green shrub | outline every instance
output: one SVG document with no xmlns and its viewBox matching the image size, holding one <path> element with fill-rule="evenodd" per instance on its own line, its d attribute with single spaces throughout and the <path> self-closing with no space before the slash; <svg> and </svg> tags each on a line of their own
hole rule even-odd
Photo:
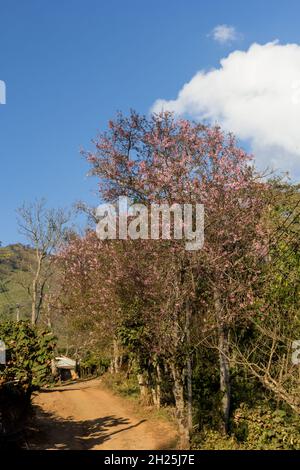
<svg viewBox="0 0 300 470">
<path fill-rule="evenodd" d="M 264 405 L 253 407 L 249 407 L 244 403 L 235 411 L 234 418 L 234 434 L 239 442 L 248 449 L 280 449 L 287 450 L 300 449 L 300 419 L 295 415 L 288 414 L 285 410 L 279 409 L 274 410 L 268 406 Z"/>
<path fill-rule="evenodd" d="M 215 430 L 210 429 L 206 429 L 199 433 L 194 435 L 192 442 L 192 449 L 211 450 L 239 450 L 239 445 L 236 440 L 234 436 L 224 436 L 219 432 Z"/>
<path fill-rule="evenodd" d="M 30 400 L 32 391 L 37 389 L 47 381 L 50 372 L 51 360 L 53 356 L 54 338 L 52 334 L 48 332 L 39 331 L 34 327 L 23 321 L 17 322 L 8 321 L 0 324 L 0 340 L 4 342 L 6 347 L 6 364 L 0 366 L 0 449 L 5 448 L 9 442 L 18 442 L 25 428 L 30 409 Z"/>
<path fill-rule="evenodd" d="M 82 372 L 88 372 L 86 373 L 101 375 L 105 373 L 108 369 L 110 365 L 110 359 L 99 354 L 88 351 L 85 356 L 80 362 L 80 367 Z"/>
<path fill-rule="evenodd" d="M 6 365 L 1 367 L 0 372 L 0 384 L 4 384 L 12 382 L 25 390 L 31 391 L 37 389 L 46 382 L 49 375 L 55 340 L 51 332 L 43 331 L 39 331 L 34 327 L 24 321 L 15 322 L 8 321 L 0 324 L 0 340 L 4 341 L 6 348 Z"/>
<path fill-rule="evenodd" d="M 112 391 L 125 397 L 129 397 L 134 399 L 138 398 L 140 393 L 138 383 L 136 376 L 132 374 L 129 376 L 124 372 L 114 374 L 108 373 L 103 376 L 103 384 L 112 390 Z"/>
<path fill-rule="evenodd" d="M 233 417 L 232 430 L 230 435 L 225 436 L 216 430 L 205 428 L 200 432 L 194 435 L 192 446 L 194 449 L 215 450 L 300 450 L 300 420 L 298 416 L 289 414 L 284 410 L 280 409 L 274 409 L 268 404 L 257 405 L 253 407 L 245 404 L 242 404 L 235 412 Z"/>
</svg>

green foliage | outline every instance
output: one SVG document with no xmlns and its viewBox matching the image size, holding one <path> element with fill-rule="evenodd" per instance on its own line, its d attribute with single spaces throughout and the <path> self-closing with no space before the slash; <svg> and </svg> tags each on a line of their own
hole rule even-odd
<svg viewBox="0 0 300 470">
<path fill-rule="evenodd" d="M 30 310 L 30 297 L 27 291 L 24 287 L 29 284 L 31 274 L 28 270 L 29 265 L 35 262 L 34 261 L 33 250 L 29 247 L 20 244 L 16 244 L 0 248 L 0 321 L 2 321 L 16 318 L 17 303 L 19 306 L 21 318 L 26 318 L 28 313 Z"/>
<path fill-rule="evenodd" d="M 21 244 L 16 244 L 14 245 L 10 245 L 6 247 L 0 247 L 0 276 L 5 275 L 10 275 L 12 271 L 19 271 L 24 261 L 24 258 L 30 254 L 32 250 L 30 248 L 26 247 Z"/>
<path fill-rule="evenodd" d="M 134 374 L 128 375 L 123 372 L 112 374 L 108 373 L 103 376 L 103 384 L 109 388 L 116 393 L 128 398 L 137 399 L 139 396 L 139 389 L 137 381 Z"/>
<path fill-rule="evenodd" d="M 142 306 L 136 297 L 132 302 L 123 303 L 123 318 L 121 323 L 117 329 L 117 335 L 121 345 L 127 349 L 128 355 L 130 358 L 134 360 L 136 372 L 141 372 L 149 367 L 149 360 L 151 340 L 151 335 L 149 325 L 145 324 L 141 319 L 141 313 Z"/>
<path fill-rule="evenodd" d="M 33 390 L 38 388 L 45 383 L 50 372 L 51 360 L 53 356 L 53 349 L 55 345 L 55 339 L 51 332 L 43 331 L 39 331 L 34 327 L 23 321 L 16 322 L 8 321 L 0 324 L 0 340 L 4 341 L 6 348 L 6 367 L 2 366 L 2 370 L 0 370 L 0 383 L 15 382 L 17 385 L 25 390 Z"/>
<path fill-rule="evenodd" d="M 240 448 L 234 436 L 224 436 L 219 432 L 215 430 L 209 429 L 205 429 L 200 433 L 195 435 L 192 441 L 192 446 L 191 444 L 192 449 L 199 450 L 199 449 L 204 450 L 239 450 Z"/>
<path fill-rule="evenodd" d="M 192 447 L 195 449 L 210 450 L 300 450 L 300 421 L 299 417 L 289 414 L 284 410 L 280 409 L 274 409 L 266 403 L 254 407 L 243 404 L 234 412 L 232 431 L 230 435 L 225 435 L 208 427 L 204 429 L 193 437 Z"/>
<path fill-rule="evenodd" d="M 232 413 L 243 403 L 247 403 L 251 407 L 255 407 L 258 402 L 262 402 L 265 400 L 269 401 L 269 398 L 265 390 L 262 385 L 257 378 L 253 377 L 246 369 L 236 366 L 231 368 L 231 407 Z"/>
<path fill-rule="evenodd" d="M 248 449 L 278 449 L 289 450 L 300 449 L 300 418 L 294 415 L 288 414 L 285 410 L 279 409 L 272 410 L 270 406 L 266 405 L 253 407 L 249 408 L 246 404 L 242 404 L 240 408 L 235 411 L 234 418 L 234 433 L 238 441 Z"/>
<path fill-rule="evenodd" d="M 80 367 L 86 370 L 86 369 L 92 373 L 96 372 L 99 375 L 104 374 L 107 370 L 109 367 L 110 363 L 110 359 L 107 357 L 103 357 L 102 353 L 101 355 L 95 352 L 88 351 L 85 356 L 83 360 L 80 363 Z"/>
<path fill-rule="evenodd" d="M 193 372 L 193 398 L 195 410 L 195 417 L 200 429 L 209 423 L 212 427 L 216 427 L 219 425 L 221 417 L 219 409 L 220 400 L 219 383 L 218 358 L 217 353 L 212 349 L 198 348 L 195 354 Z"/>
</svg>

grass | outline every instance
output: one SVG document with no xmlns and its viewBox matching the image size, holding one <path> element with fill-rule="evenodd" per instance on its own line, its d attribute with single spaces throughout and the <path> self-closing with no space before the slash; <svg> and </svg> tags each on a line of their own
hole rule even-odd
<svg viewBox="0 0 300 470">
<path fill-rule="evenodd" d="M 115 393 L 124 397 L 134 400 L 138 400 L 139 396 L 139 389 L 138 384 L 135 377 L 131 376 L 127 378 L 125 373 L 121 373 L 115 374 L 107 373 L 102 376 L 102 382 L 104 386 L 105 386 Z"/>
<path fill-rule="evenodd" d="M 20 277 L 26 285 L 30 276 L 29 272 L 24 269 L 24 264 L 32 255 L 31 250 L 19 244 L 5 247 L 0 247 L 0 318 L 5 319 L 16 319 L 17 313 L 17 304 L 20 304 L 20 315 L 23 319 L 30 311 L 30 299 L 28 294 L 24 288 L 20 283 Z"/>
</svg>

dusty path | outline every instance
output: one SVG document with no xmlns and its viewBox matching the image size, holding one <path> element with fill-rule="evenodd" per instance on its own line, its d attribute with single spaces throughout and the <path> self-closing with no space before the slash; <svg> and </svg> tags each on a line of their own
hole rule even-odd
<svg viewBox="0 0 300 470">
<path fill-rule="evenodd" d="M 34 399 L 36 414 L 33 431 L 29 439 L 29 447 L 33 449 L 108 449 L 112 450 L 165 449 L 173 448 L 176 440 L 176 431 L 171 425 L 163 421 L 143 419 L 135 415 L 125 399 L 113 395 L 108 391 L 102 388 L 99 379 L 87 382 L 80 383 L 41 392 Z"/>
</svg>

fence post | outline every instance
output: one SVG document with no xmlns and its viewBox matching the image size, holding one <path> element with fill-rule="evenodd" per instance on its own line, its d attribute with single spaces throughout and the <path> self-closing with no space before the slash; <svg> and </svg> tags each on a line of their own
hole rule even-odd
<svg viewBox="0 0 300 470">
<path fill-rule="evenodd" d="M 0 340 L 0 364 L 5 365 L 6 363 L 6 346 L 4 342 L 5 341 Z"/>
</svg>

